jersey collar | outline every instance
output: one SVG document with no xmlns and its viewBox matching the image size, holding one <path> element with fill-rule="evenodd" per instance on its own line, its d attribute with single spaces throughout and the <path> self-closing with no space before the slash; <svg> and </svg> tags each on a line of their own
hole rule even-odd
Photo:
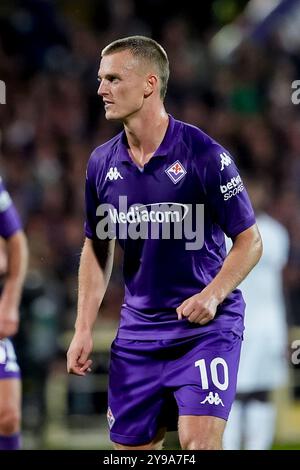
<svg viewBox="0 0 300 470">
<path fill-rule="evenodd" d="M 174 144 L 175 140 L 175 136 L 177 135 L 176 122 L 174 118 L 169 114 L 169 121 L 167 130 L 163 139 L 161 143 L 151 158 L 154 158 L 160 156 L 166 156 L 170 151 Z M 125 131 L 123 130 L 120 136 L 119 145 L 119 157 L 120 161 L 125 162 L 134 163 L 130 156 L 128 152 L 128 147 L 126 135 Z"/>
</svg>

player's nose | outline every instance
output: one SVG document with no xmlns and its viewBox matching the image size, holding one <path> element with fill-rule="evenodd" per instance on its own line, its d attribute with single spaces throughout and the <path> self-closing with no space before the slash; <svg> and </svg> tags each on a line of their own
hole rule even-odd
<svg viewBox="0 0 300 470">
<path fill-rule="evenodd" d="M 102 80 L 99 85 L 97 93 L 99 97 L 100 96 L 103 97 L 108 94 L 108 88 L 106 82 L 105 84 L 105 80 Z"/>
</svg>

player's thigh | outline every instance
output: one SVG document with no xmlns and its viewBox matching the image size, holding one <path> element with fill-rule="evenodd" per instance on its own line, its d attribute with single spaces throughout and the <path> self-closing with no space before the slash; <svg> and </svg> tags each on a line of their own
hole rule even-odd
<svg viewBox="0 0 300 470">
<path fill-rule="evenodd" d="M 137 446 L 131 446 L 119 444 L 117 443 L 113 443 L 116 450 L 160 450 L 163 448 L 163 444 L 166 432 L 166 428 L 164 427 L 159 429 L 154 439 L 150 442 L 146 444 Z"/>
<path fill-rule="evenodd" d="M 181 448 L 187 450 L 218 450 L 222 449 L 222 439 L 226 424 L 224 419 L 213 416 L 190 416 L 186 415 L 179 417 L 178 430 Z"/>
</svg>

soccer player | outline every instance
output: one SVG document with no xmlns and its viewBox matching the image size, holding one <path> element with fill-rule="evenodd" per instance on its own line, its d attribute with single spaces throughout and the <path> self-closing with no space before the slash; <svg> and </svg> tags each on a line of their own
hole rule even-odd
<svg viewBox="0 0 300 470">
<path fill-rule="evenodd" d="M 9 338 L 17 332 L 19 321 L 19 306 L 24 279 L 26 274 L 28 253 L 26 240 L 17 211 L 0 178 L 0 235 L 4 241 L 1 245 L 1 273 L 4 277 L 0 303 L 0 450 L 18 450 L 21 445 L 20 431 L 21 413 L 21 389 L 20 372 L 13 345 Z"/>
<path fill-rule="evenodd" d="M 235 394 L 237 373 L 243 329 L 244 302 L 237 286 L 260 259 L 262 246 L 253 211 L 238 171 L 228 151 L 199 129 L 175 119 L 167 113 L 163 104 L 169 75 L 169 65 L 166 53 L 158 43 L 148 37 L 135 36 L 114 41 L 103 49 L 100 65 L 98 95 L 103 99 L 106 119 L 122 121 L 124 131 L 94 150 L 88 163 L 86 185 L 86 238 L 80 260 L 78 310 L 74 335 L 68 351 L 68 372 L 83 376 L 91 369 L 92 329 L 111 274 L 115 235 L 124 249 L 125 296 L 117 335 L 111 347 L 107 417 L 112 441 L 116 449 L 161 449 L 165 433 L 178 420 L 179 441 L 183 449 L 221 449 L 223 432 Z M 226 258 L 224 231 L 233 241 L 233 248 Z"/>
</svg>

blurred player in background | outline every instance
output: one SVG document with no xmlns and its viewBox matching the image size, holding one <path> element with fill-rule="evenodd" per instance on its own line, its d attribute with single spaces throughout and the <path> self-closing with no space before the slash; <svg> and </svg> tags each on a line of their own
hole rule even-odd
<svg viewBox="0 0 300 470">
<path fill-rule="evenodd" d="M 111 439 L 117 449 L 160 449 L 170 420 L 179 417 L 178 430 L 182 449 L 222 449 L 222 435 L 235 393 L 243 324 L 244 301 L 236 288 L 260 258 L 262 247 L 252 208 L 236 167 L 228 152 L 198 128 L 176 120 L 167 114 L 163 104 L 169 75 L 168 57 L 161 46 L 152 39 L 138 36 L 116 41 L 103 49 L 99 72 L 99 96 L 104 100 L 106 119 L 122 121 L 125 130 L 95 150 L 88 163 L 86 187 L 86 238 L 80 261 L 78 310 L 75 333 L 68 352 L 68 372 L 83 376 L 91 367 L 92 329 L 110 277 L 113 261 L 114 239 L 108 234 L 103 238 L 107 221 L 97 218 L 96 212 L 100 204 L 108 204 L 112 215 L 110 222 L 117 230 L 120 243 L 124 250 L 125 297 L 117 336 L 112 345 L 109 378 L 109 405 L 107 415 Z M 203 232 L 204 241 L 188 245 L 189 234 L 185 231 L 179 238 L 174 235 L 165 239 L 161 236 L 162 222 L 170 216 L 170 211 L 162 206 L 172 204 L 173 223 L 182 228 L 184 220 L 197 219 L 196 238 Z M 226 259 L 224 232 L 234 240 L 233 248 Z M 205 224 L 196 217 L 197 204 L 205 205 Z M 152 228 L 147 237 L 131 235 L 132 230 L 147 229 Z M 152 236 L 152 230 L 159 230 L 160 237 Z M 124 225 L 129 235 L 123 238 Z M 183 205 L 188 212 L 181 213 Z M 122 206 L 125 198 L 127 209 Z"/>
<path fill-rule="evenodd" d="M 258 225 L 264 245 L 264 252 L 259 264 L 243 282 L 240 286 L 246 303 L 245 328 L 245 334 L 242 348 L 237 387 L 237 396 L 232 409 L 225 433 L 224 446 L 228 449 L 253 449 L 262 450 L 271 448 L 276 427 L 276 411 L 272 392 L 277 389 L 287 384 L 288 365 L 287 358 L 288 332 L 282 282 L 282 271 L 288 259 L 289 245 L 289 239 L 287 231 L 281 224 L 265 212 L 268 201 L 267 181 L 253 181 L 247 184 L 255 211 Z"/>
<path fill-rule="evenodd" d="M 21 446 L 20 428 L 21 424 L 21 389 L 20 372 L 12 342 L 9 338 L 17 333 L 19 322 L 19 307 L 25 275 L 26 274 L 28 253 L 26 240 L 18 214 L 0 178 L 0 234 L 2 238 L 0 244 L 0 272 L 2 279 L 2 289 L 0 301 L 0 450 L 18 450 Z"/>
</svg>

